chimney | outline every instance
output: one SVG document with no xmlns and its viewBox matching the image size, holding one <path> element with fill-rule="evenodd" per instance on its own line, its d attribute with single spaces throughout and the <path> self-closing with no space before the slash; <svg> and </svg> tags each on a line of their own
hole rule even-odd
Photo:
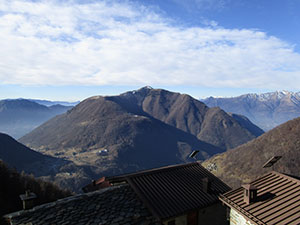
<svg viewBox="0 0 300 225">
<path fill-rule="evenodd" d="M 35 193 L 31 192 L 29 191 L 31 190 L 26 190 L 25 194 L 20 195 L 20 197 L 23 203 L 23 210 L 31 209 L 34 205 L 34 201 L 37 197 Z"/>
<path fill-rule="evenodd" d="M 245 184 L 241 186 L 244 188 L 244 201 L 248 206 L 251 203 L 255 202 L 257 197 L 257 192 L 258 188 L 251 184 Z"/>
<path fill-rule="evenodd" d="M 211 182 L 208 177 L 206 177 L 202 179 L 202 190 L 206 193 L 210 193 L 211 189 Z"/>
</svg>

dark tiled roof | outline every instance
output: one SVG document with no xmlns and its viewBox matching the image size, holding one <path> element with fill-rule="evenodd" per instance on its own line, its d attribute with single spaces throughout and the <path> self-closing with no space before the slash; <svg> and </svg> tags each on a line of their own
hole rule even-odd
<svg viewBox="0 0 300 225">
<path fill-rule="evenodd" d="M 257 200 L 254 202 L 247 205 L 243 200 L 243 189 L 242 187 L 224 194 L 219 198 L 226 204 L 250 219 L 256 224 L 272 224 L 281 225 L 286 224 L 293 225 L 300 224 L 300 181 L 290 176 L 273 171 L 273 172 L 267 174 L 252 182 L 251 185 L 254 185 L 257 189 Z"/>
<path fill-rule="evenodd" d="M 11 219 L 12 224 L 26 224 L 31 223 L 36 225 L 41 224 L 95 224 L 100 225 L 113 224 L 115 225 L 120 224 L 124 225 L 125 224 L 161 224 L 159 223 L 155 223 L 153 218 L 148 210 L 144 206 L 142 202 L 138 198 L 132 189 L 129 185 L 123 185 L 119 186 L 111 187 L 85 194 L 82 194 L 70 197 L 46 204 L 38 206 L 30 210 L 24 210 L 6 215 L 5 218 Z"/>
<path fill-rule="evenodd" d="M 217 196 L 221 193 L 224 193 L 230 190 L 228 186 L 203 167 L 197 162 L 193 163 L 171 166 L 149 170 L 117 177 L 113 177 L 109 179 L 111 183 L 120 182 L 125 179 L 135 191 L 152 213 L 155 216 L 160 219 L 164 219 L 183 214 L 194 209 L 204 208 L 205 207 L 213 204 L 219 201 Z M 203 178 L 208 178 L 211 183 L 209 193 L 203 191 Z"/>
</svg>

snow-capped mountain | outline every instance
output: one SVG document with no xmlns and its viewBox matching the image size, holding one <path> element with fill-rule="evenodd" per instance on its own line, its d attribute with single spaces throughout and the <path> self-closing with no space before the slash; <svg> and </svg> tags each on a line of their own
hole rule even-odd
<svg viewBox="0 0 300 225">
<path fill-rule="evenodd" d="M 254 123 L 266 131 L 271 129 L 278 125 L 295 118 L 300 116 L 300 92 L 280 91 L 275 91 L 277 92 L 272 92 L 260 94 L 247 94 L 236 97 L 226 98 L 217 98 L 211 97 L 201 100 L 210 107 L 219 107 L 228 112 L 236 113 L 241 114 L 247 117 Z"/>
</svg>

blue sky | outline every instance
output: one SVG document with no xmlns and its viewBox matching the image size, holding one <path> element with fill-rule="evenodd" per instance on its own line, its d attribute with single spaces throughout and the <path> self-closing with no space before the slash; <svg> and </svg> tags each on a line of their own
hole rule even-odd
<svg viewBox="0 0 300 225">
<path fill-rule="evenodd" d="M 53 100 L 81 100 L 94 95 L 112 95 L 149 85 L 155 88 L 165 88 L 177 92 L 186 93 L 198 98 L 209 96 L 234 96 L 251 92 L 263 93 L 278 90 L 300 91 L 300 0 L 159 0 L 75 1 L 49 0 L 45 1 L 11 0 L 1 0 L 0 6 L 0 98 L 39 98 Z"/>
</svg>

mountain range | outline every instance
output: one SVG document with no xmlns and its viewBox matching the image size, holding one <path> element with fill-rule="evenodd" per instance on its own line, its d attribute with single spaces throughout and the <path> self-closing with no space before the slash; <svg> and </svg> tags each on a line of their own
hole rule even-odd
<svg viewBox="0 0 300 225">
<path fill-rule="evenodd" d="M 224 150 L 235 147 L 252 139 L 262 134 L 264 132 L 254 125 L 246 118 L 241 116 L 228 114 L 219 108 L 210 108 L 201 102 L 187 95 L 171 92 L 165 90 L 146 87 L 135 91 L 125 93 L 118 96 L 97 96 L 89 98 L 79 104 L 65 114 L 52 119 L 20 139 L 22 143 L 37 149 L 42 148 L 54 149 L 79 147 L 92 149 L 99 148 L 108 144 L 110 145 L 117 139 L 120 144 L 120 137 L 133 135 L 136 129 L 142 129 L 147 132 L 145 128 L 154 124 L 160 124 L 160 128 L 177 129 L 186 133 L 201 141 L 215 146 Z M 123 124 L 129 129 L 131 128 L 133 132 L 129 132 L 120 128 Z M 151 123 L 146 126 L 142 124 L 146 122 Z M 135 123 L 143 123 L 136 127 Z"/>
<path fill-rule="evenodd" d="M 40 104 L 40 105 L 44 105 L 49 107 L 50 106 L 56 105 L 69 106 L 74 106 L 81 102 L 79 101 L 72 102 L 62 101 L 51 101 L 47 100 L 35 99 L 24 99 L 27 100 Z"/>
<path fill-rule="evenodd" d="M 63 113 L 72 108 L 72 106 L 66 106 L 53 103 L 51 106 L 46 106 L 27 99 L 13 99 L 9 100 L 0 100 L 0 132 L 7 133 L 15 138 L 19 138 L 21 137 L 46 121 L 55 116 Z M 38 99 L 34 101 L 39 101 Z"/>
<path fill-rule="evenodd" d="M 243 183 L 248 182 L 273 169 L 285 173 L 293 174 L 299 177 L 300 155 L 300 136 L 300 118 L 289 121 L 263 134 L 262 130 L 253 124 L 244 116 L 226 112 L 217 107 L 210 108 L 203 103 L 187 95 L 176 93 L 161 89 L 153 89 L 149 87 L 145 87 L 138 90 L 128 92 L 115 96 L 96 96 L 88 98 L 66 112 L 51 119 L 18 140 L 23 144 L 4 134 L 0 134 L 0 158 L 20 171 L 31 173 L 44 179 L 54 181 L 63 188 L 71 187 L 73 191 L 79 191 L 82 186 L 91 180 L 101 176 L 114 175 L 166 165 L 191 161 L 190 154 L 193 150 L 200 150 L 197 160 L 207 160 L 202 164 L 231 186 L 236 187 Z M 271 168 L 262 168 L 263 164 L 272 157 L 279 155 L 283 157 Z M 289 93 L 283 92 L 280 97 L 284 100 Z M 272 95 L 264 96 L 265 102 Z M 26 145 L 37 151 L 32 150 L 22 144 Z M 279 91 L 275 98 L 279 98 Z"/>
<path fill-rule="evenodd" d="M 247 143 L 230 150 L 224 153 L 216 155 L 204 162 L 203 165 L 229 185 L 232 187 L 238 187 L 240 184 L 249 182 L 262 175 L 272 170 L 297 176 L 300 176 L 300 118 L 296 118 L 285 123 L 269 131 L 257 138 Z M 267 168 L 263 168 L 263 165 L 274 156 L 282 156 L 282 158 L 271 167 Z"/>
<path fill-rule="evenodd" d="M 245 94 L 237 97 L 225 98 L 217 98 L 211 97 L 201 100 L 210 107 L 219 107 L 226 111 L 243 115 L 247 117 L 252 122 L 264 130 L 267 131 L 287 121 L 295 118 L 300 116 L 300 92 L 278 91 L 274 92 L 260 94 Z"/>
<path fill-rule="evenodd" d="M 90 177 L 90 179 L 94 179 L 102 175 L 114 175 L 173 164 L 191 161 L 189 154 L 194 150 L 199 150 L 198 159 L 203 160 L 244 143 L 262 134 L 263 131 L 251 123 L 247 118 L 229 114 L 218 108 L 209 108 L 203 103 L 189 96 L 160 89 L 145 87 L 138 90 L 129 92 L 116 96 L 94 96 L 83 101 L 70 110 L 49 120 L 28 134 L 18 140 L 33 149 L 50 156 L 62 158 L 76 166 L 84 169 L 84 173 L 77 175 L 74 171 L 68 170 L 79 179 L 81 175 Z M 62 176 L 58 184 L 68 183 L 68 176 Z"/>
</svg>

